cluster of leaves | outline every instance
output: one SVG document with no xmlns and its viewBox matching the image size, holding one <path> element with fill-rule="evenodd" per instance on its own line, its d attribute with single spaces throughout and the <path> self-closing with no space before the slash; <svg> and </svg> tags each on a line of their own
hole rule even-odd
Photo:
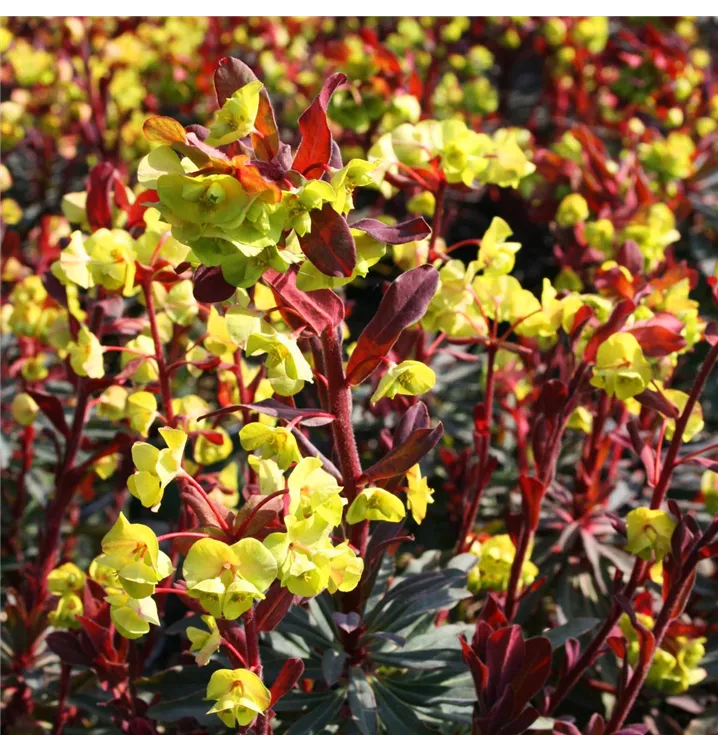
<svg viewBox="0 0 718 750">
<path fill-rule="evenodd" d="M 711 25 L 686 18 L 657 24 L 596 18 L 294 19 L 72 19 L 47 25 L 16 18 L 3 25 L 3 182 L 2 292 L 3 394 L 3 731 L 163 733 L 617 734 L 709 732 L 716 715 L 718 503 L 713 367 L 718 357 L 716 231 L 708 189 L 715 176 L 718 118 Z M 32 174 L 37 156 L 62 164 L 58 201 L 55 174 Z M 538 59 L 546 75 L 537 85 L 511 82 Z M 32 184 L 46 190 L 45 204 L 36 202 Z"/>
</svg>

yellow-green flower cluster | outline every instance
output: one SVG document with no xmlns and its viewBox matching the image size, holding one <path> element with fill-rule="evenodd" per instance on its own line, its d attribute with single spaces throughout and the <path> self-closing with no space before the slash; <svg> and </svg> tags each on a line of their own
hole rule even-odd
<svg viewBox="0 0 718 750">
<path fill-rule="evenodd" d="M 509 583 L 512 565 L 517 551 L 508 533 L 493 536 L 483 542 L 475 541 L 469 551 L 480 559 L 468 574 L 468 588 L 475 593 L 483 590 L 500 591 L 507 591 Z M 535 580 L 538 574 L 538 568 L 532 563 L 528 554 L 521 571 L 520 582 L 523 586 L 528 586 Z"/>
<path fill-rule="evenodd" d="M 363 571 L 363 561 L 346 541 L 334 546 L 329 538 L 335 527 L 340 524 L 346 499 L 341 496 L 342 489 L 331 475 L 323 469 L 321 459 L 308 457 L 300 460 L 289 475 L 286 488 L 289 495 L 288 513 L 284 518 L 287 532 L 269 534 L 264 543 L 276 559 L 280 584 L 296 595 L 306 597 L 316 596 L 327 587 L 332 594 L 336 591 L 350 591 L 357 586 Z M 253 463 L 260 476 L 260 484 L 264 473 L 264 491 L 277 491 L 283 488 L 283 479 L 275 462 L 255 459 Z"/>
<path fill-rule="evenodd" d="M 84 589 L 86 576 L 75 564 L 68 562 L 51 571 L 47 578 L 47 585 L 49 592 L 59 597 L 56 607 L 49 615 L 49 621 L 55 628 L 63 628 L 78 629 L 82 626 L 76 618 L 82 615 L 84 610 L 82 598 L 82 593 Z"/>
<path fill-rule="evenodd" d="M 173 567 L 168 556 L 160 550 L 157 538 L 150 528 L 141 524 L 131 524 L 121 512 L 118 520 L 102 540 L 102 555 L 95 560 L 90 570 L 91 576 L 97 580 L 99 576 L 105 586 L 112 619 L 119 633 L 129 639 L 138 638 L 148 632 L 151 624 L 159 625 L 157 608 L 152 596 L 158 583 L 173 573 Z"/>
<path fill-rule="evenodd" d="M 702 681 L 706 676 L 706 670 L 698 667 L 705 654 L 705 638 L 691 638 L 687 636 L 665 637 L 661 646 L 655 652 L 645 683 L 666 694 L 673 695 L 683 693 L 690 687 Z M 621 629 L 628 642 L 627 658 L 631 666 L 636 666 L 640 653 L 640 639 L 628 616 L 623 614 L 619 623 Z M 655 622 L 650 615 L 638 614 L 637 618 L 644 627 L 652 629 Z"/>
<path fill-rule="evenodd" d="M 518 143 L 517 133 L 509 129 L 500 129 L 491 136 L 473 131 L 460 119 L 441 120 L 425 120 L 415 124 L 406 123 L 383 135 L 370 149 L 367 156 L 385 162 L 384 167 L 392 172 L 399 172 L 398 163 L 412 168 L 425 166 L 438 156 L 447 181 L 452 184 L 462 184 L 469 187 L 485 184 L 494 184 L 504 187 L 517 187 L 521 179 L 533 173 L 536 168 Z"/>
</svg>

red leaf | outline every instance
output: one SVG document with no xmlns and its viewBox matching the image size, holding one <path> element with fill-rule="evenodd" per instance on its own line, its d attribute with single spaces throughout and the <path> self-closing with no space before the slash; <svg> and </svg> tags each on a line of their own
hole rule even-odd
<svg viewBox="0 0 718 750">
<path fill-rule="evenodd" d="M 525 644 L 526 651 L 522 668 L 517 677 L 511 682 L 515 693 L 516 706 L 522 708 L 542 688 L 549 676 L 551 668 L 552 651 L 550 641 L 542 636 L 527 640 Z"/>
<path fill-rule="evenodd" d="M 686 341 L 680 333 L 684 325 L 673 315 L 666 313 L 659 313 L 651 319 L 639 322 L 627 329 L 638 341 L 645 355 L 649 357 L 662 357 L 677 351 L 685 347 Z"/>
<path fill-rule="evenodd" d="M 193 282 L 194 287 L 193 291 L 195 299 L 200 302 L 209 304 L 227 300 L 234 294 L 236 288 L 224 279 L 220 266 L 212 267 L 200 266 L 194 271 Z"/>
<path fill-rule="evenodd" d="M 543 386 L 538 400 L 536 408 L 540 411 L 544 413 L 547 419 L 552 420 L 560 413 L 564 406 L 567 397 L 568 391 L 566 384 L 559 380 L 555 379 L 550 379 Z"/>
<path fill-rule="evenodd" d="M 321 272 L 332 277 L 350 277 L 354 270 L 357 260 L 355 243 L 348 224 L 343 216 L 335 211 L 329 203 L 325 203 L 322 208 L 311 212 L 311 231 L 298 239 L 299 243 L 305 255 L 316 267 Z"/>
<path fill-rule="evenodd" d="M 330 289 L 319 289 L 309 292 L 304 292 L 297 288 L 297 269 L 291 268 L 285 273 L 281 274 L 271 269 L 265 272 L 262 279 L 271 287 L 283 318 L 297 329 L 301 325 L 306 325 L 317 335 L 321 334 L 326 328 L 336 328 L 344 319 L 344 304 L 339 296 Z M 292 312 L 299 320 L 299 326 L 296 320 L 291 320 Z"/>
<path fill-rule="evenodd" d="M 116 173 L 112 163 L 104 162 L 93 167 L 90 171 L 88 181 L 88 187 L 86 203 L 86 209 L 89 225 L 93 232 L 101 228 L 112 228 L 112 199 L 111 195 Z"/>
<path fill-rule="evenodd" d="M 656 411 L 671 419 L 677 419 L 680 415 L 679 409 L 660 392 L 647 389 L 641 393 L 635 396 L 636 400 L 644 406 L 648 408 Z"/>
<path fill-rule="evenodd" d="M 422 459 L 436 444 L 443 434 L 443 425 L 440 421 L 433 429 L 429 428 L 419 429 L 413 432 L 406 442 L 394 448 L 376 463 L 363 473 L 362 479 L 369 482 L 389 478 L 403 474 Z"/>
<path fill-rule="evenodd" d="M 300 117 L 298 123 L 302 138 L 291 167 L 309 179 L 317 179 L 321 177 L 331 157 L 332 137 L 326 118 L 326 111 L 331 97 L 336 88 L 346 82 L 347 78 L 343 73 L 335 73 L 326 80 L 319 95 Z"/>
<path fill-rule="evenodd" d="M 268 632 L 272 630 L 279 624 L 286 614 L 293 601 L 293 596 L 289 590 L 281 586 L 279 582 L 275 581 L 267 592 L 265 599 L 258 603 L 255 611 L 257 627 L 260 632 Z"/>
<path fill-rule="evenodd" d="M 655 486 L 654 476 L 655 472 L 655 453 L 651 446 L 644 442 L 639 433 L 636 420 L 630 420 L 627 426 L 633 449 L 641 459 L 646 473 L 647 482 L 651 487 Z"/>
<path fill-rule="evenodd" d="M 541 501 L 544 494 L 544 486 L 537 478 L 523 475 L 519 479 L 522 498 L 522 504 L 524 517 L 528 522 L 529 527 L 531 531 L 535 531 L 539 523 Z"/>
<path fill-rule="evenodd" d="M 221 433 L 214 431 L 200 431 L 196 433 L 198 437 L 200 436 L 205 438 L 210 444 L 218 446 L 222 445 L 224 441 L 223 436 Z"/>
<path fill-rule="evenodd" d="M 613 334 L 620 330 L 630 315 L 634 312 L 636 305 L 632 300 L 624 299 L 617 304 L 607 322 L 597 330 L 586 346 L 584 353 L 584 362 L 590 363 L 595 361 L 596 354 L 600 345 Z"/>
<path fill-rule="evenodd" d="M 54 426 L 64 437 L 68 438 L 70 433 L 65 418 L 61 402 L 57 397 L 27 386 L 25 390 L 35 401 L 40 409 Z"/>
<path fill-rule="evenodd" d="M 431 229 L 425 220 L 421 217 L 416 217 L 394 225 L 387 225 L 375 219 L 367 218 L 358 221 L 350 226 L 365 232 L 378 241 L 392 245 L 403 244 L 424 239 L 430 234 Z"/>
<path fill-rule="evenodd" d="M 426 264 L 403 273 L 393 282 L 384 296 L 374 316 L 361 334 L 347 365 L 347 382 L 352 385 L 357 385 L 367 378 L 378 366 L 389 352 L 403 330 L 417 322 L 423 315 L 438 287 L 439 277 L 436 269 Z"/>
<path fill-rule="evenodd" d="M 304 672 L 304 665 L 301 659 L 297 658 L 290 658 L 284 664 L 273 684 L 270 691 L 271 695 L 271 701 L 270 706 L 274 705 L 277 701 L 294 688 Z"/>
</svg>

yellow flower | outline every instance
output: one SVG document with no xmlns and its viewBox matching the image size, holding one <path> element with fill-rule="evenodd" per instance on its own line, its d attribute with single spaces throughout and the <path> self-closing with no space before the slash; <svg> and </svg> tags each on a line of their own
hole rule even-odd
<svg viewBox="0 0 718 750">
<path fill-rule="evenodd" d="M 207 688 L 207 700 L 216 701 L 208 714 L 216 713 L 218 717 L 227 727 L 232 728 L 236 725 L 243 726 L 249 725 L 258 714 L 265 714 L 271 703 L 271 694 L 257 675 L 246 669 L 221 669 L 213 673 Z"/>
<path fill-rule="evenodd" d="M 212 654 L 219 649 L 221 642 L 221 635 L 218 629 L 215 618 L 210 615 L 204 615 L 200 618 L 209 629 L 209 631 L 189 626 L 186 630 L 186 636 L 191 643 L 190 652 L 196 652 L 195 659 L 198 666 L 203 666 L 208 663 Z"/>
<path fill-rule="evenodd" d="M 589 208 L 586 200 L 579 194 L 573 193 L 564 197 L 559 205 L 556 214 L 556 221 L 560 227 L 571 227 L 587 219 L 589 215 Z"/>
<path fill-rule="evenodd" d="M 659 562 L 671 549 L 671 539 L 677 524 L 668 514 L 663 511 L 640 507 L 629 512 L 626 518 L 626 523 L 628 543 L 625 549 L 645 560 L 655 559 Z"/>
<path fill-rule="evenodd" d="M 244 426 L 240 431 L 239 435 L 242 448 L 247 451 L 259 450 L 262 458 L 275 460 L 282 472 L 292 464 L 300 461 L 302 457 L 297 445 L 296 439 L 289 429 L 282 427 L 269 427 L 260 423 L 253 422 Z"/>
<path fill-rule="evenodd" d="M 682 437 L 682 442 L 689 442 L 703 430 L 704 425 L 702 408 L 700 403 L 696 402 L 687 423 L 686 428 Z M 684 411 L 689 397 L 687 393 L 674 389 L 662 389 L 663 395 L 672 403 L 677 407 L 680 413 Z M 675 432 L 676 420 L 668 418 L 666 420 L 666 437 L 671 440 Z"/>
<path fill-rule="evenodd" d="M 33 423 L 39 411 L 39 407 L 33 398 L 29 394 L 23 393 L 17 393 L 13 399 L 11 407 L 11 412 L 14 420 L 19 424 L 23 426 L 27 426 Z"/>
<path fill-rule="evenodd" d="M 436 384 L 436 376 L 432 369 L 421 362 L 406 360 L 399 364 L 390 363 L 371 398 L 371 403 L 374 404 L 384 397 L 393 398 L 397 395 L 408 395 L 415 396 L 422 395 L 430 390 Z"/>
<path fill-rule="evenodd" d="M 150 596 L 142 598 L 135 598 L 130 596 L 124 591 L 110 593 L 105 599 L 110 605 L 110 615 L 119 634 L 128 639 L 136 639 L 149 632 L 150 624 L 160 625 L 156 604 Z"/>
<path fill-rule="evenodd" d="M 137 472 L 130 476 L 127 482 L 127 486 L 131 493 L 141 501 L 142 505 L 154 511 L 158 511 L 166 487 L 177 475 L 180 471 L 187 437 L 186 433 L 180 430 L 165 427 L 158 429 L 168 448 L 161 450 L 147 443 L 142 442 L 136 443 L 132 446 L 132 456 Z"/>
<path fill-rule="evenodd" d="M 158 413 L 157 408 L 157 402 L 154 395 L 145 391 L 141 391 L 130 394 L 127 398 L 126 415 L 129 421 L 131 428 L 145 437 L 148 435 L 150 427 L 154 421 Z"/>
<path fill-rule="evenodd" d="M 251 608 L 255 600 L 263 600 L 265 592 L 277 576 L 277 564 L 271 552 L 258 539 L 246 538 L 230 546 L 216 539 L 204 538 L 193 544 L 184 562 L 183 572 L 189 595 L 198 599 L 205 610 L 214 616 L 232 620 L 236 619 Z"/>
<path fill-rule="evenodd" d="M 97 379 L 104 377 L 103 348 L 96 336 L 86 328 L 82 327 L 78 334 L 76 342 L 71 342 L 68 346 L 71 367 L 77 375 Z"/>
<path fill-rule="evenodd" d="M 471 552 L 479 557 L 479 563 L 469 572 L 468 586 L 473 593 L 481 590 L 506 591 L 509 583 L 512 565 L 515 557 L 516 550 L 509 534 L 500 534 L 492 537 L 483 542 L 472 545 Z M 522 586 L 530 585 L 538 575 L 538 568 L 527 558 L 522 568 L 521 577 Z"/>
<path fill-rule="evenodd" d="M 135 242 L 128 232 L 121 229 L 112 229 L 100 228 L 88 239 L 86 244 L 91 260 L 92 277 L 96 283 L 111 291 L 121 289 L 124 296 L 129 296 L 132 292 L 135 275 L 135 262 L 136 256 L 134 248 Z"/>
<path fill-rule="evenodd" d="M 483 236 L 478 256 L 479 266 L 486 274 L 503 275 L 510 273 L 514 267 L 516 253 L 522 248 L 520 243 L 504 241 L 514 233 L 506 222 L 499 217 L 494 217 L 488 229 Z"/>
<path fill-rule="evenodd" d="M 428 504 L 432 504 L 434 500 L 432 496 L 435 490 L 429 488 L 427 479 L 421 477 L 421 470 L 419 464 L 416 464 L 410 468 L 406 475 L 408 486 L 406 493 L 407 501 L 407 505 L 416 523 L 421 524 L 426 516 Z"/>
<path fill-rule="evenodd" d="M 239 89 L 225 101 L 222 107 L 215 115 L 215 122 L 211 125 L 209 135 L 206 140 L 209 145 L 216 146 L 226 145 L 245 137 L 251 133 L 254 128 L 254 123 L 258 112 L 260 92 L 264 85 L 259 81 L 252 81 Z"/>
<path fill-rule="evenodd" d="M 140 335 L 128 342 L 125 348 L 132 351 L 123 351 L 121 355 L 121 366 L 124 368 L 133 360 L 143 356 L 143 361 L 131 376 L 132 381 L 139 384 L 144 384 L 156 381 L 159 376 L 158 364 L 154 358 L 155 354 L 155 347 L 153 339 L 149 336 L 145 335 Z"/>
<path fill-rule="evenodd" d="M 379 488 L 367 488 L 357 496 L 348 509 L 346 517 L 347 524 L 355 524 L 367 520 L 396 522 L 405 517 L 406 513 L 404 506 L 400 499 L 386 490 Z"/>
<path fill-rule="evenodd" d="M 52 265 L 52 273 L 64 284 L 73 283 L 84 289 L 88 289 L 95 284 L 90 267 L 90 257 L 85 247 L 81 231 L 74 231 L 71 235 L 69 245 L 61 252 L 59 260 Z"/>
<path fill-rule="evenodd" d="M 97 403 L 97 415 L 99 418 L 114 422 L 124 418 L 128 400 L 128 393 L 126 389 L 118 385 L 110 385 L 100 396 Z"/>
<path fill-rule="evenodd" d="M 116 571 L 119 583 L 130 598 L 143 600 L 153 594 L 157 583 L 170 575 L 173 571 L 173 567 L 168 556 L 159 549 L 159 544 L 153 531 L 145 525 L 129 523 L 122 512 L 119 518 L 102 540 L 101 546 L 104 554 L 95 560 L 98 565 L 106 566 Z"/>
<path fill-rule="evenodd" d="M 591 384 L 604 389 L 610 396 L 616 395 L 622 401 L 639 394 L 645 390 L 651 379 L 651 367 L 646 359 L 636 338 L 631 333 L 617 333 L 612 335 L 599 346 Z"/>
</svg>

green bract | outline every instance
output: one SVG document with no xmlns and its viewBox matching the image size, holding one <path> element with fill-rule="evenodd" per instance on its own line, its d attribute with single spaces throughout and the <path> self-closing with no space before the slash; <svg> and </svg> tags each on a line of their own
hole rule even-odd
<svg viewBox="0 0 718 750">
<path fill-rule="evenodd" d="M 207 700 L 216 701 L 208 714 L 215 713 L 226 726 L 233 728 L 237 725 L 246 726 L 250 724 L 258 714 L 262 714 L 269 708 L 271 701 L 271 694 L 257 675 L 246 669 L 222 669 L 213 673 L 207 688 Z"/>
</svg>

